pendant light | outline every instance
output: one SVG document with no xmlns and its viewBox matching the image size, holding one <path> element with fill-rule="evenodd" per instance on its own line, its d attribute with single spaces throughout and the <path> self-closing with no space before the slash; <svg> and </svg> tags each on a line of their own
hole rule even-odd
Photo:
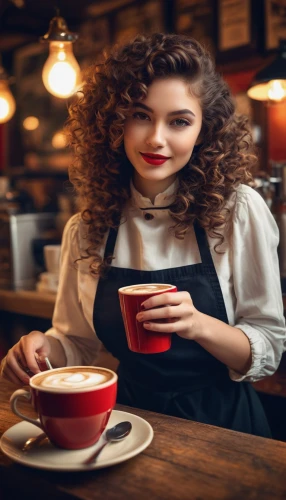
<svg viewBox="0 0 286 500">
<path fill-rule="evenodd" d="M 286 40 L 280 40 L 278 54 L 276 59 L 256 74 L 250 88 L 248 89 L 247 94 L 251 99 L 262 101 L 280 102 L 286 99 Z"/>
<path fill-rule="evenodd" d="M 11 119 L 15 112 L 16 107 L 15 100 L 10 90 L 9 85 L 9 79 L 7 74 L 2 66 L 0 61 L 0 124 L 8 122 Z"/>
<path fill-rule="evenodd" d="M 44 36 L 40 38 L 40 41 L 49 43 L 49 57 L 44 65 L 42 74 L 43 82 L 47 90 L 53 95 L 60 98 L 68 98 L 76 92 L 81 82 L 80 72 L 80 68 L 77 61 L 74 56 L 72 44 L 79 36 L 75 33 L 71 33 L 68 29 L 65 19 L 59 15 L 59 11 L 57 9 L 57 15 L 50 20 L 49 30 Z"/>
</svg>

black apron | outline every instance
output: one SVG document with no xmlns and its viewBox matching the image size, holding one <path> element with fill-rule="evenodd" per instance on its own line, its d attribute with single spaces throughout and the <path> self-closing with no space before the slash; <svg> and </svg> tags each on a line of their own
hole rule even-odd
<svg viewBox="0 0 286 500">
<path fill-rule="evenodd" d="M 227 315 L 220 285 L 212 259 L 205 231 L 195 223 L 194 227 L 201 258 L 201 263 L 187 266 L 153 271 L 144 271 L 121 268 L 111 266 L 105 276 L 99 280 L 94 306 L 93 317 L 94 327 L 98 337 L 109 352 L 119 360 L 118 377 L 118 403 L 248 433 L 268 437 L 272 436 L 260 401 L 253 387 L 248 382 L 235 382 L 230 379 L 227 367 L 194 341 L 181 338 L 176 333 L 172 334 L 172 343 L 170 351 L 154 354 L 142 354 L 129 351 L 119 304 L 118 289 L 124 286 L 147 283 L 169 283 L 175 285 L 179 291 L 186 291 L 190 293 L 195 307 L 201 312 L 228 323 Z M 105 256 L 112 255 L 115 247 L 117 232 L 111 228 L 106 245 Z"/>
</svg>

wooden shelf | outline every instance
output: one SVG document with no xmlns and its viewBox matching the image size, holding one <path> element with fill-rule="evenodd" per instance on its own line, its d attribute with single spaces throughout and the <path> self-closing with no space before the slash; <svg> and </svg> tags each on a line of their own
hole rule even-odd
<svg viewBox="0 0 286 500">
<path fill-rule="evenodd" d="M 52 318 L 55 303 L 56 295 L 51 293 L 43 293 L 35 291 L 21 291 L 3 290 L 0 290 L 0 310 L 14 313 L 43 318 L 48 319 Z"/>
</svg>

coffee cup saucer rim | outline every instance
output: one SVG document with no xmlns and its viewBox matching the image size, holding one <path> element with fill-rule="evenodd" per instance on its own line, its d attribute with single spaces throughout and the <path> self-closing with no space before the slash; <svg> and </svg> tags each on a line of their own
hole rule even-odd
<svg viewBox="0 0 286 500">
<path fill-rule="evenodd" d="M 129 436 L 123 440 L 118 442 L 115 446 L 106 447 L 95 462 L 88 467 L 84 465 L 84 461 L 88 458 L 97 444 L 91 446 L 91 447 L 78 450 L 67 450 L 56 448 L 47 441 L 43 444 L 31 449 L 28 453 L 22 451 L 23 445 L 29 437 L 39 435 L 42 431 L 30 423 L 23 421 L 16 424 L 5 431 L 0 440 L 0 448 L 4 454 L 14 461 L 26 466 L 38 469 L 70 472 L 73 471 L 84 471 L 103 468 L 115 465 L 134 457 L 146 449 L 151 443 L 154 436 L 154 432 L 152 427 L 148 421 L 136 414 L 114 409 L 111 414 L 107 429 L 122 421 L 127 420 L 132 423 L 132 430 Z"/>
</svg>

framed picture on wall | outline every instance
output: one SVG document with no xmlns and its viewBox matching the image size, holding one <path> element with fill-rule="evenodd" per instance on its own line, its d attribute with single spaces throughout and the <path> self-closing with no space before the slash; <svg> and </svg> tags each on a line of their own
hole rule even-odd
<svg viewBox="0 0 286 500">
<path fill-rule="evenodd" d="M 286 0 L 264 0 L 265 37 L 265 50 L 271 50 L 276 49 L 279 45 L 279 39 L 286 39 Z"/>
<path fill-rule="evenodd" d="M 114 22 L 115 34 L 115 40 L 118 42 L 124 42 L 134 37 L 138 34 L 151 34 L 149 33 L 164 31 L 163 10 L 163 0 L 148 0 L 144 2 L 135 2 L 119 10 L 115 14 Z"/>
<path fill-rule="evenodd" d="M 218 48 L 220 52 L 229 50 L 244 46 L 249 46 L 251 43 L 251 4 L 250 0 L 218 0 Z"/>
<path fill-rule="evenodd" d="M 257 49 L 257 20 L 261 11 L 254 7 L 252 0 L 217 0 L 217 43 L 218 61 L 221 62 L 235 61 L 242 57 L 246 57 L 255 53 Z"/>
<path fill-rule="evenodd" d="M 201 43 L 214 55 L 215 53 L 215 8 L 213 0 L 175 0 L 175 32 L 193 37 Z"/>
</svg>

